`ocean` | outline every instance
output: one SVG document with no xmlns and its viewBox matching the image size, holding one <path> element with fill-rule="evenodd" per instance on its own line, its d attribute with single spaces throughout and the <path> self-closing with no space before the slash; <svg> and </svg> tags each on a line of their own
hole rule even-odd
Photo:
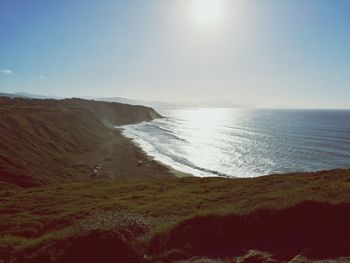
<svg viewBox="0 0 350 263">
<path fill-rule="evenodd" d="M 149 155 L 155 159 L 178 170 L 202 177 L 210 176 L 251 177 L 280 173 L 314 171 L 350 167 L 350 110 L 280 110 L 258 109 L 213 109 L 166 109 L 156 110 L 165 118 L 134 125 L 127 125 L 122 127 L 124 135 L 134 140 Z"/>
</svg>

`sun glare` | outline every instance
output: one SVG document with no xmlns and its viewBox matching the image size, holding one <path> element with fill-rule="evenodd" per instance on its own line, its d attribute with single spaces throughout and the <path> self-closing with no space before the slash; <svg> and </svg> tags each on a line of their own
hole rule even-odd
<svg viewBox="0 0 350 263">
<path fill-rule="evenodd" d="M 192 10 L 195 21 L 201 26 L 212 26 L 222 19 L 224 12 L 224 5 L 223 0 L 192 0 Z"/>
</svg>

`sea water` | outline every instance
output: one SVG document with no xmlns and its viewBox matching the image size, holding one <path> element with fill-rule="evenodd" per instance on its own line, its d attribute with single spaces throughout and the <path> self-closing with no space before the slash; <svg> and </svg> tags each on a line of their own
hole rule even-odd
<svg viewBox="0 0 350 263">
<path fill-rule="evenodd" d="M 257 109 L 157 109 L 165 117 L 149 122 L 145 122 L 140 124 L 123 126 L 123 134 L 137 142 L 147 154 L 164 163 L 178 170 L 200 176 L 252 177 L 270 174 L 281 173 L 311 171 L 350 167 L 350 110 L 279 110 Z"/>
</svg>

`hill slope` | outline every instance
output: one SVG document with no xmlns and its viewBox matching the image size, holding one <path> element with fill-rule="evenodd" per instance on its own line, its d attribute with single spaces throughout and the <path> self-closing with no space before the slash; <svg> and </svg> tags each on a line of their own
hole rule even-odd
<svg viewBox="0 0 350 263">
<path fill-rule="evenodd" d="M 247 179 L 203 178 L 164 178 L 137 180 L 119 180 L 111 182 L 99 181 L 84 181 L 45 186 L 27 189 L 0 191 L 0 257 L 9 260 L 15 257 L 20 262 L 96 262 L 98 258 L 105 262 L 136 262 L 163 262 L 172 262 L 178 260 L 190 262 L 277 262 L 257 260 L 235 261 L 227 260 L 243 255 L 247 250 L 256 249 L 271 253 L 280 262 L 286 262 L 298 254 L 313 258 L 334 258 L 342 256 L 350 256 L 350 244 L 347 240 L 350 233 L 350 227 L 348 223 L 350 219 L 350 170 L 335 170 L 313 173 L 278 175 Z M 216 261 L 191 261 L 192 257 L 206 257 Z"/>
<path fill-rule="evenodd" d="M 150 120 L 160 116 L 152 109 L 140 106 L 125 105 L 113 103 L 89 101 L 77 99 L 61 100 L 33 100 L 0 98 L 0 181 L 25 186 L 30 186 L 90 177 L 91 166 L 99 164 L 104 165 L 100 174 L 112 178 L 118 178 L 125 177 L 125 169 L 129 170 L 135 177 L 141 177 L 149 175 L 155 169 L 160 169 L 158 164 L 147 161 L 137 148 L 128 142 L 117 130 L 109 128 L 104 124 L 111 126 Z M 140 160 L 144 165 L 140 168 L 134 168 L 135 172 L 127 166 L 136 167 Z M 147 168 L 148 163 L 151 167 Z"/>
<path fill-rule="evenodd" d="M 176 178 L 169 173 L 168 169 L 149 159 L 116 129 L 111 126 L 150 120 L 160 116 L 153 110 L 146 107 L 75 99 L 56 101 L 0 98 L 0 262 L 183 262 L 288 262 L 312 262 L 304 258 L 292 259 L 299 254 L 315 259 L 320 258 L 350 256 L 350 246 L 347 240 L 350 233 L 349 221 L 350 197 L 350 170 L 338 170 L 310 173 L 275 175 L 246 179 L 206 178 Z M 349 262 L 349 258 L 341 258 L 338 262 Z"/>
</svg>

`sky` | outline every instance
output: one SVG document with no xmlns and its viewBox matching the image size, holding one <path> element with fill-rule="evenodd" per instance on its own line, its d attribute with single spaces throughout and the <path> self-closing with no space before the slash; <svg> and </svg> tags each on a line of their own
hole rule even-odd
<svg viewBox="0 0 350 263">
<path fill-rule="evenodd" d="M 214 100 L 229 100 L 236 103 L 248 103 L 258 107 L 307 108 L 350 108 L 350 1 L 346 0 L 130 0 L 59 0 L 0 0 L 0 92 L 23 92 L 70 97 L 75 96 L 122 97 L 145 100 L 157 100 L 167 102 L 200 102 Z"/>
</svg>

